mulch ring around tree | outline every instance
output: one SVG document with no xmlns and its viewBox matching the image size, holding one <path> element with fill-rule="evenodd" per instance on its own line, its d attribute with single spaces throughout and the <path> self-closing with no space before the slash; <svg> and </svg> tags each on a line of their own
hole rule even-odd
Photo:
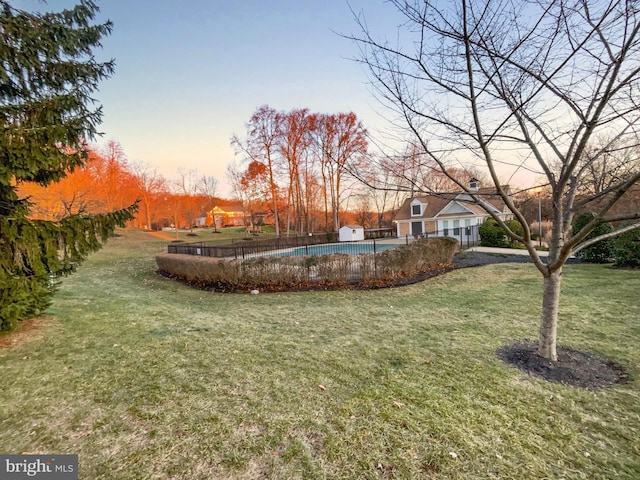
<svg viewBox="0 0 640 480">
<path fill-rule="evenodd" d="M 497 357 L 509 364 L 532 375 L 548 381 L 591 390 L 609 387 L 618 384 L 624 384 L 631 381 L 630 377 L 621 365 L 609 359 L 587 352 L 582 352 L 563 346 L 557 346 L 558 362 L 553 362 L 544 358 L 537 353 L 537 343 L 532 341 L 526 341 L 500 347 L 496 352 Z"/>
</svg>

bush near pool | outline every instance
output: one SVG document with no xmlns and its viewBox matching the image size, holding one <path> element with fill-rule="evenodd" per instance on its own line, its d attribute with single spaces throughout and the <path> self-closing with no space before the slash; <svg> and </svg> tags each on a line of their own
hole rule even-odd
<svg viewBox="0 0 640 480">
<path fill-rule="evenodd" d="M 198 287 L 219 291 L 246 291 L 256 289 L 264 291 L 278 291 L 309 288 L 335 288 L 384 285 L 421 276 L 428 272 L 441 269 L 451 265 L 453 257 L 458 248 L 458 240 L 448 237 L 436 237 L 416 240 L 412 243 L 378 253 L 354 255 L 336 254 L 317 256 L 262 257 L 240 260 L 222 259 L 192 255 L 163 253 L 155 256 L 159 273 Z"/>
</svg>

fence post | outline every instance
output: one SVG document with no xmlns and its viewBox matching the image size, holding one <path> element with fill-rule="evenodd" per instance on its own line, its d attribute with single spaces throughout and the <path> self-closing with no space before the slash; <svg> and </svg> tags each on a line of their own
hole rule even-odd
<svg viewBox="0 0 640 480">
<path fill-rule="evenodd" d="M 376 251 L 376 243 L 374 239 L 374 254 L 373 258 L 374 264 L 374 278 L 376 279 L 378 278 L 377 265 L 377 259 L 378 257 Z"/>
</svg>

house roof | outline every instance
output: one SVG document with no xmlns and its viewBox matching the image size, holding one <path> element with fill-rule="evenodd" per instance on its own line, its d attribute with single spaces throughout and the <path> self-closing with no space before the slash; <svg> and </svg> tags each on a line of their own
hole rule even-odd
<svg viewBox="0 0 640 480">
<path fill-rule="evenodd" d="M 482 206 L 474 203 L 470 195 L 464 191 L 459 193 L 448 193 L 429 195 L 425 195 L 412 197 L 405 200 L 394 217 L 394 221 L 400 220 L 417 219 L 431 219 L 447 217 L 461 217 L 461 212 L 452 213 L 442 212 L 453 202 L 467 210 L 471 216 L 484 216 L 489 214 Z M 497 194 L 495 189 L 487 188 L 480 188 L 475 194 L 482 197 L 488 203 L 499 212 L 503 211 L 505 204 L 501 197 Z M 426 206 L 420 216 L 411 215 L 411 202 L 416 199 L 422 204 Z M 505 185 L 504 189 L 510 194 L 510 188 Z"/>
<path fill-rule="evenodd" d="M 215 206 L 212 210 L 213 211 L 217 212 L 236 213 L 240 213 L 244 212 L 242 204 L 234 204 L 232 205 L 228 205 L 224 207 Z"/>
<path fill-rule="evenodd" d="M 358 229 L 363 229 L 364 227 L 360 225 L 354 224 L 347 224 L 340 228 Z"/>
</svg>

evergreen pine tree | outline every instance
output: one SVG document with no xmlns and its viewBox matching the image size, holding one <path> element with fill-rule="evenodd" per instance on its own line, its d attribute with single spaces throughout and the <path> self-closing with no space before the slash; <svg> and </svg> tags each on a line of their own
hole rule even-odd
<svg viewBox="0 0 640 480">
<path fill-rule="evenodd" d="M 95 215 L 73 215 L 56 222 L 29 219 L 30 205 L 28 198 L 20 198 L 16 190 L 22 182 L 33 182 L 45 186 L 58 181 L 75 168 L 83 166 L 88 156 L 88 140 L 93 139 L 102 116 L 101 108 L 91 96 L 100 81 L 110 76 L 115 68 L 113 60 L 101 63 L 95 59 L 92 51 L 100 46 L 100 39 L 111 32 L 112 23 L 92 24 L 98 9 L 94 2 L 83 0 L 74 8 L 54 13 L 32 13 L 13 8 L 8 1 L 0 0 L 0 120 L 3 130 L 0 134 L 0 331 L 12 330 L 18 321 L 38 314 L 49 304 L 56 278 L 70 273 L 89 253 L 98 249 L 114 233 L 115 229 L 133 218 L 137 205 L 118 211 Z"/>
</svg>

